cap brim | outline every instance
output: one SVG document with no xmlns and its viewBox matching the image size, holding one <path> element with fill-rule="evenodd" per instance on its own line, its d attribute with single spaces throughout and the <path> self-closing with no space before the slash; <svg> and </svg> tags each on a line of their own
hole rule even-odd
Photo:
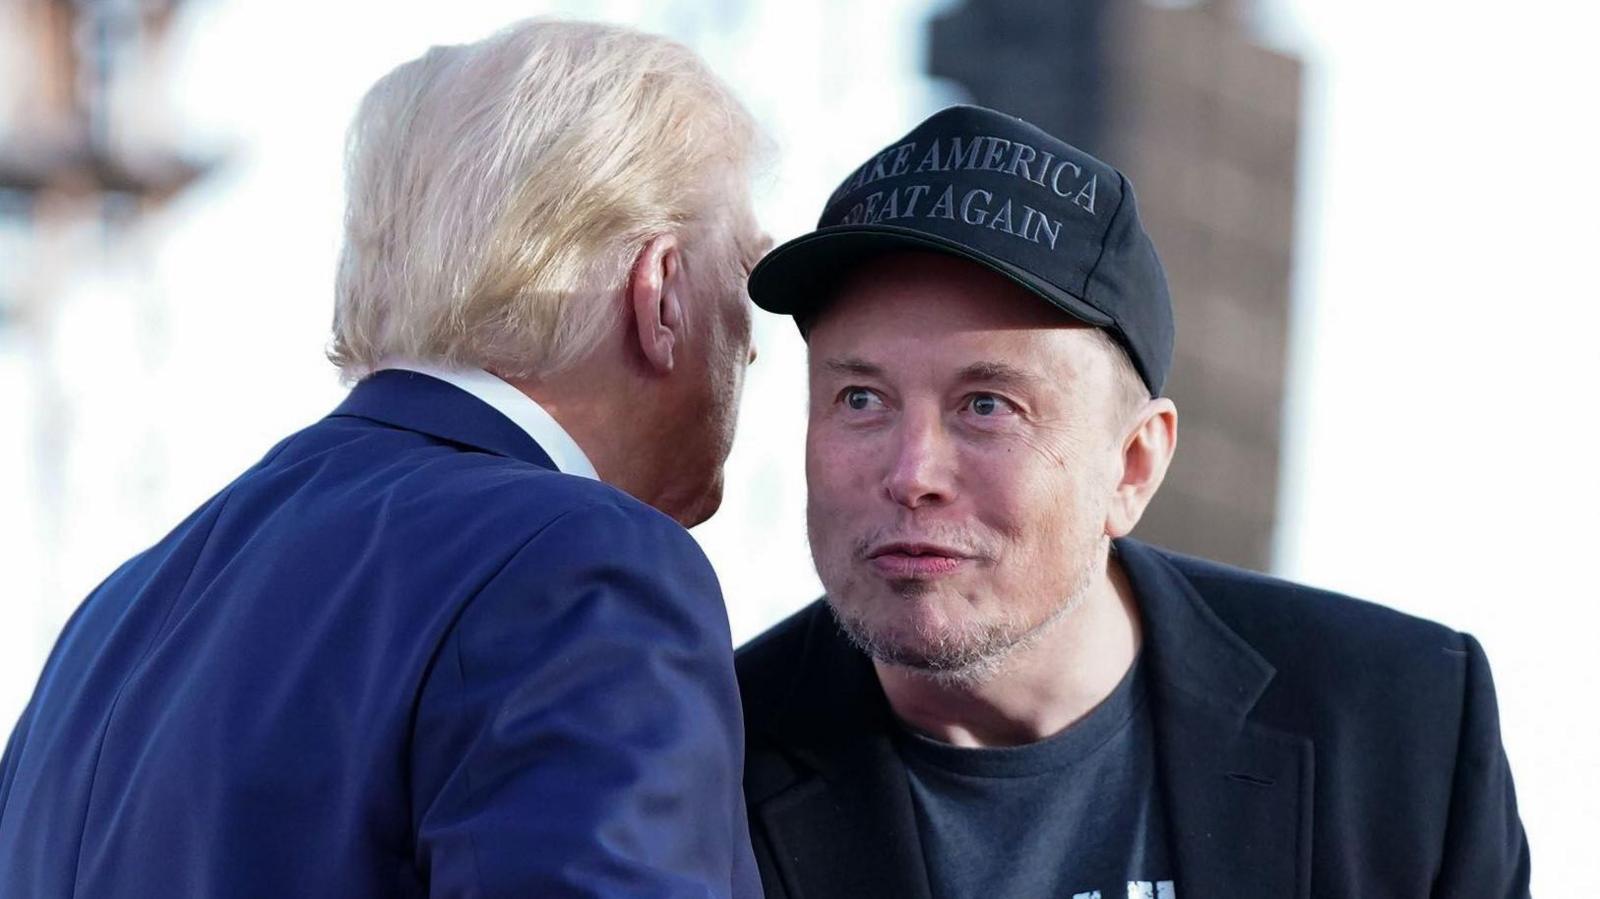
<svg viewBox="0 0 1600 899">
<path fill-rule="evenodd" d="M 747 285 L 754 304 L 770 312 L 793 316 L 802 323 L 830 300 L 841 279 L 860 263 L 895 250 L 925 250 L 956 256 L 978 263 L 1035 294 L 1062 311 L 1087 324 L 1103 328 L 1114 324 L 1110 317 L 1062 288 L 976 249 L 936 235 L 892 225 L 840 225 L 821 229 L 795 238 L 769 252 L 752 271 Z"/>
</svg>

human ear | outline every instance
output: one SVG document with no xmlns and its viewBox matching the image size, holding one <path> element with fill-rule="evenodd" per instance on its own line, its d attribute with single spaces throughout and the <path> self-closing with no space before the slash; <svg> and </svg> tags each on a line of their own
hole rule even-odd
<svg viewBox="0 0 1600 899">
<path fill-rule="evenodd" d="M 1105 528 L 1108 535 L 1114 538 L 1125 536 L 1136 525 L 1164 478 L 1175 451 L 1177 422 L 1176 408 L 1170 399 L 1164 397 L 1151 400 L 1140 411 L 1123 441 L 1121 451 L 1121 475 L 1108 508 Z"/>
<path fill-rule="evenodd" d="M 677 235 L 663 234 L 652 238 L 642 247 L 633 264 L 626 288 L 626 302 L 633 316 L 635 336 L 646 364 L 657 373 L 666 374 L 672 372 L 683 337 L 684 321 L 682 301 L 684 294 L 682 258 Z"/>
</svg>

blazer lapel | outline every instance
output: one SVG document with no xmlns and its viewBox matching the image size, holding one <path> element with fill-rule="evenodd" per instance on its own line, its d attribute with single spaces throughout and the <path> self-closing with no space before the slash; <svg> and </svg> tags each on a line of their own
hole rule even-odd
<svg viewBox="0 0 1600 899">
<path fill-rule="evenodd" d="M 1313 748 L 1310 739 L 1252 723 L 1248 716 L 1276 671 L 1206 607 L 1187 580 L 1153 550 L 1131 541 L 1117 541 L 1118 558 L 1137 594 L 1146 631 L 1145 650 L 1150 661 L 1158 759 L 1178 878 L 1178 894 L 1195 899 L 1226 896 L 1241 899 L 1277 899 L 1310 896 Z"/>
<path fill-rule="evenodd" d="M 1178 874 L 1179 895 L 1201 899 L 1226 896 L 1241 899 L 1277 899 L 1309 896 L 1312 753 L 1309 741 L 1267 731 L 1240 729 L 1236 720 L 1192 703 L 1175 702 L 1156 707 L 1156 730 L 1170 835 Z"/>
<path fill-rule="evenodd" d="M 891 740 L 892 728 L 888 708 L 868 659 L 848 645 L 825 610 L 813 620 L 803 667 L 782 717 L 782 739 L 815 774 L 760 804 L 757 811 L 772 841 L 776 864 L 790 899 L 836 899 L 840 897 L 880 897 L 898 899 L 931 899 L 912 799 L 903 766 Z"/>
</svg>

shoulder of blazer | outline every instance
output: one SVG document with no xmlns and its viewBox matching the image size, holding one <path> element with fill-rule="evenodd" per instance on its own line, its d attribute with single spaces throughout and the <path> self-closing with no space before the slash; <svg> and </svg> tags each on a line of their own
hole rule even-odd
<svg viewBox="0 0 1600 899">
<path fill-rule="evenodd" d="M 1465 636 L 1446 626 L 1375 603 L 1238 568 L 1158 549 L 1157 553 L 1184 577 L 1219 618 L 1282 672 L 1299 664 L 1406 664 L 1420 653 L 1460 652 L 1465 649 Z"/>
<path fill-rule="evenodd" d="M 491 453 L 443 437 L 346 414 L 332 414 L 290 438 L 228 488 L 236 493 L 254 493 L 316 477 L 321 485 L 342 484 L 342 496 L 317 506 L 331 519 L 356 514 L 362 503 L 369 507 L 366 517 L 380 512 L 391 537 L 406 536 L 424 542 L 431 533 L 469 534 L 477 547 L 516 547 L 569 514 L 608 509 L 649 526 L 686 552 L 702 557 L 694 538 L 663 513 L 604 482 L 562 472 L 511 454 Z M 596 541 L 595 553 L 628 551 L 612 542 Z M 407 547 L 415 542 L 389 540 L 384 545 Z M 427 513 L 400 513 L 396 510 L 423 510 Z"/>
<path fill-rule="evenodd" d="M 1469 637 L 1443 625 L 1359 599 L 1208 561 L 1157 550 L 1222 621 L 1276 671 L 1256 711 L 1263 718 L 1307 735 L 1353 740 L 1360 733 L 1379 743 L 1382 735 L 1413 753 L 1440 758 L 1453 756 L 1466 683 Z"/>
<path fill-rule="evenodd" d="M 737 649 L 735 656 L 737 670 L 743 687 L 767 700 L 776 699 L 789 688 L 818 622 L 832 625 L 832 619 L 824 600 L 819 598 L 768 629 Z M 766 706 L 758 702 L 749 711 L 759 716 Z"/>
<path fill-rule="evenodd" d="M 790 702 L 802 676 L 814 664 L 822 643 L 843 639 L 824 600 L 818 599 L 737 649 L 735 661 L 747 733 L 745 783 L 748 800 L 755 804 L 780 793 L 807 775 L 789 750 L 791 742 L 784 733 L 785 728 L 826 725 L 822 722 L 800 722 L 792 719 L 797 707 L 804 709 L 807 704 Z"/>
</svg>

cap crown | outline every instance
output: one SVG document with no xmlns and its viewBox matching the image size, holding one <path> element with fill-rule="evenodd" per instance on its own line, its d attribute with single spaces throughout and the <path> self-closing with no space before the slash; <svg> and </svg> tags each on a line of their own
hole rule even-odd
<svg viewBox="0 0 1600 899">
<path fill-rule="evenodd" d="M 1174 334 L 1166 277 L 1153 245 L 1140 224 L 1130 181 L 1113 167 L 1015 117 L 975 106 L 954 106 L 938 112 L 855 169 L 830 196 L 815 231 L 775 250 L 752 277 L 750 294 L 763 308 L 802 315 L 806 298 L 783 294 L 806 282 L 799 276 L 778 284 L 778 256 L 809 243 L 812 255 L 794 254 L 815 266 L 818 247 L 834 245 L 833 261 L 841 264 L 900 245 L 953 253 L 993 268 L 1080 320 L 1107 329 L 1123 344 L 1152 393 L 1160 393 L 1170 366 Z"/>
</svg>

